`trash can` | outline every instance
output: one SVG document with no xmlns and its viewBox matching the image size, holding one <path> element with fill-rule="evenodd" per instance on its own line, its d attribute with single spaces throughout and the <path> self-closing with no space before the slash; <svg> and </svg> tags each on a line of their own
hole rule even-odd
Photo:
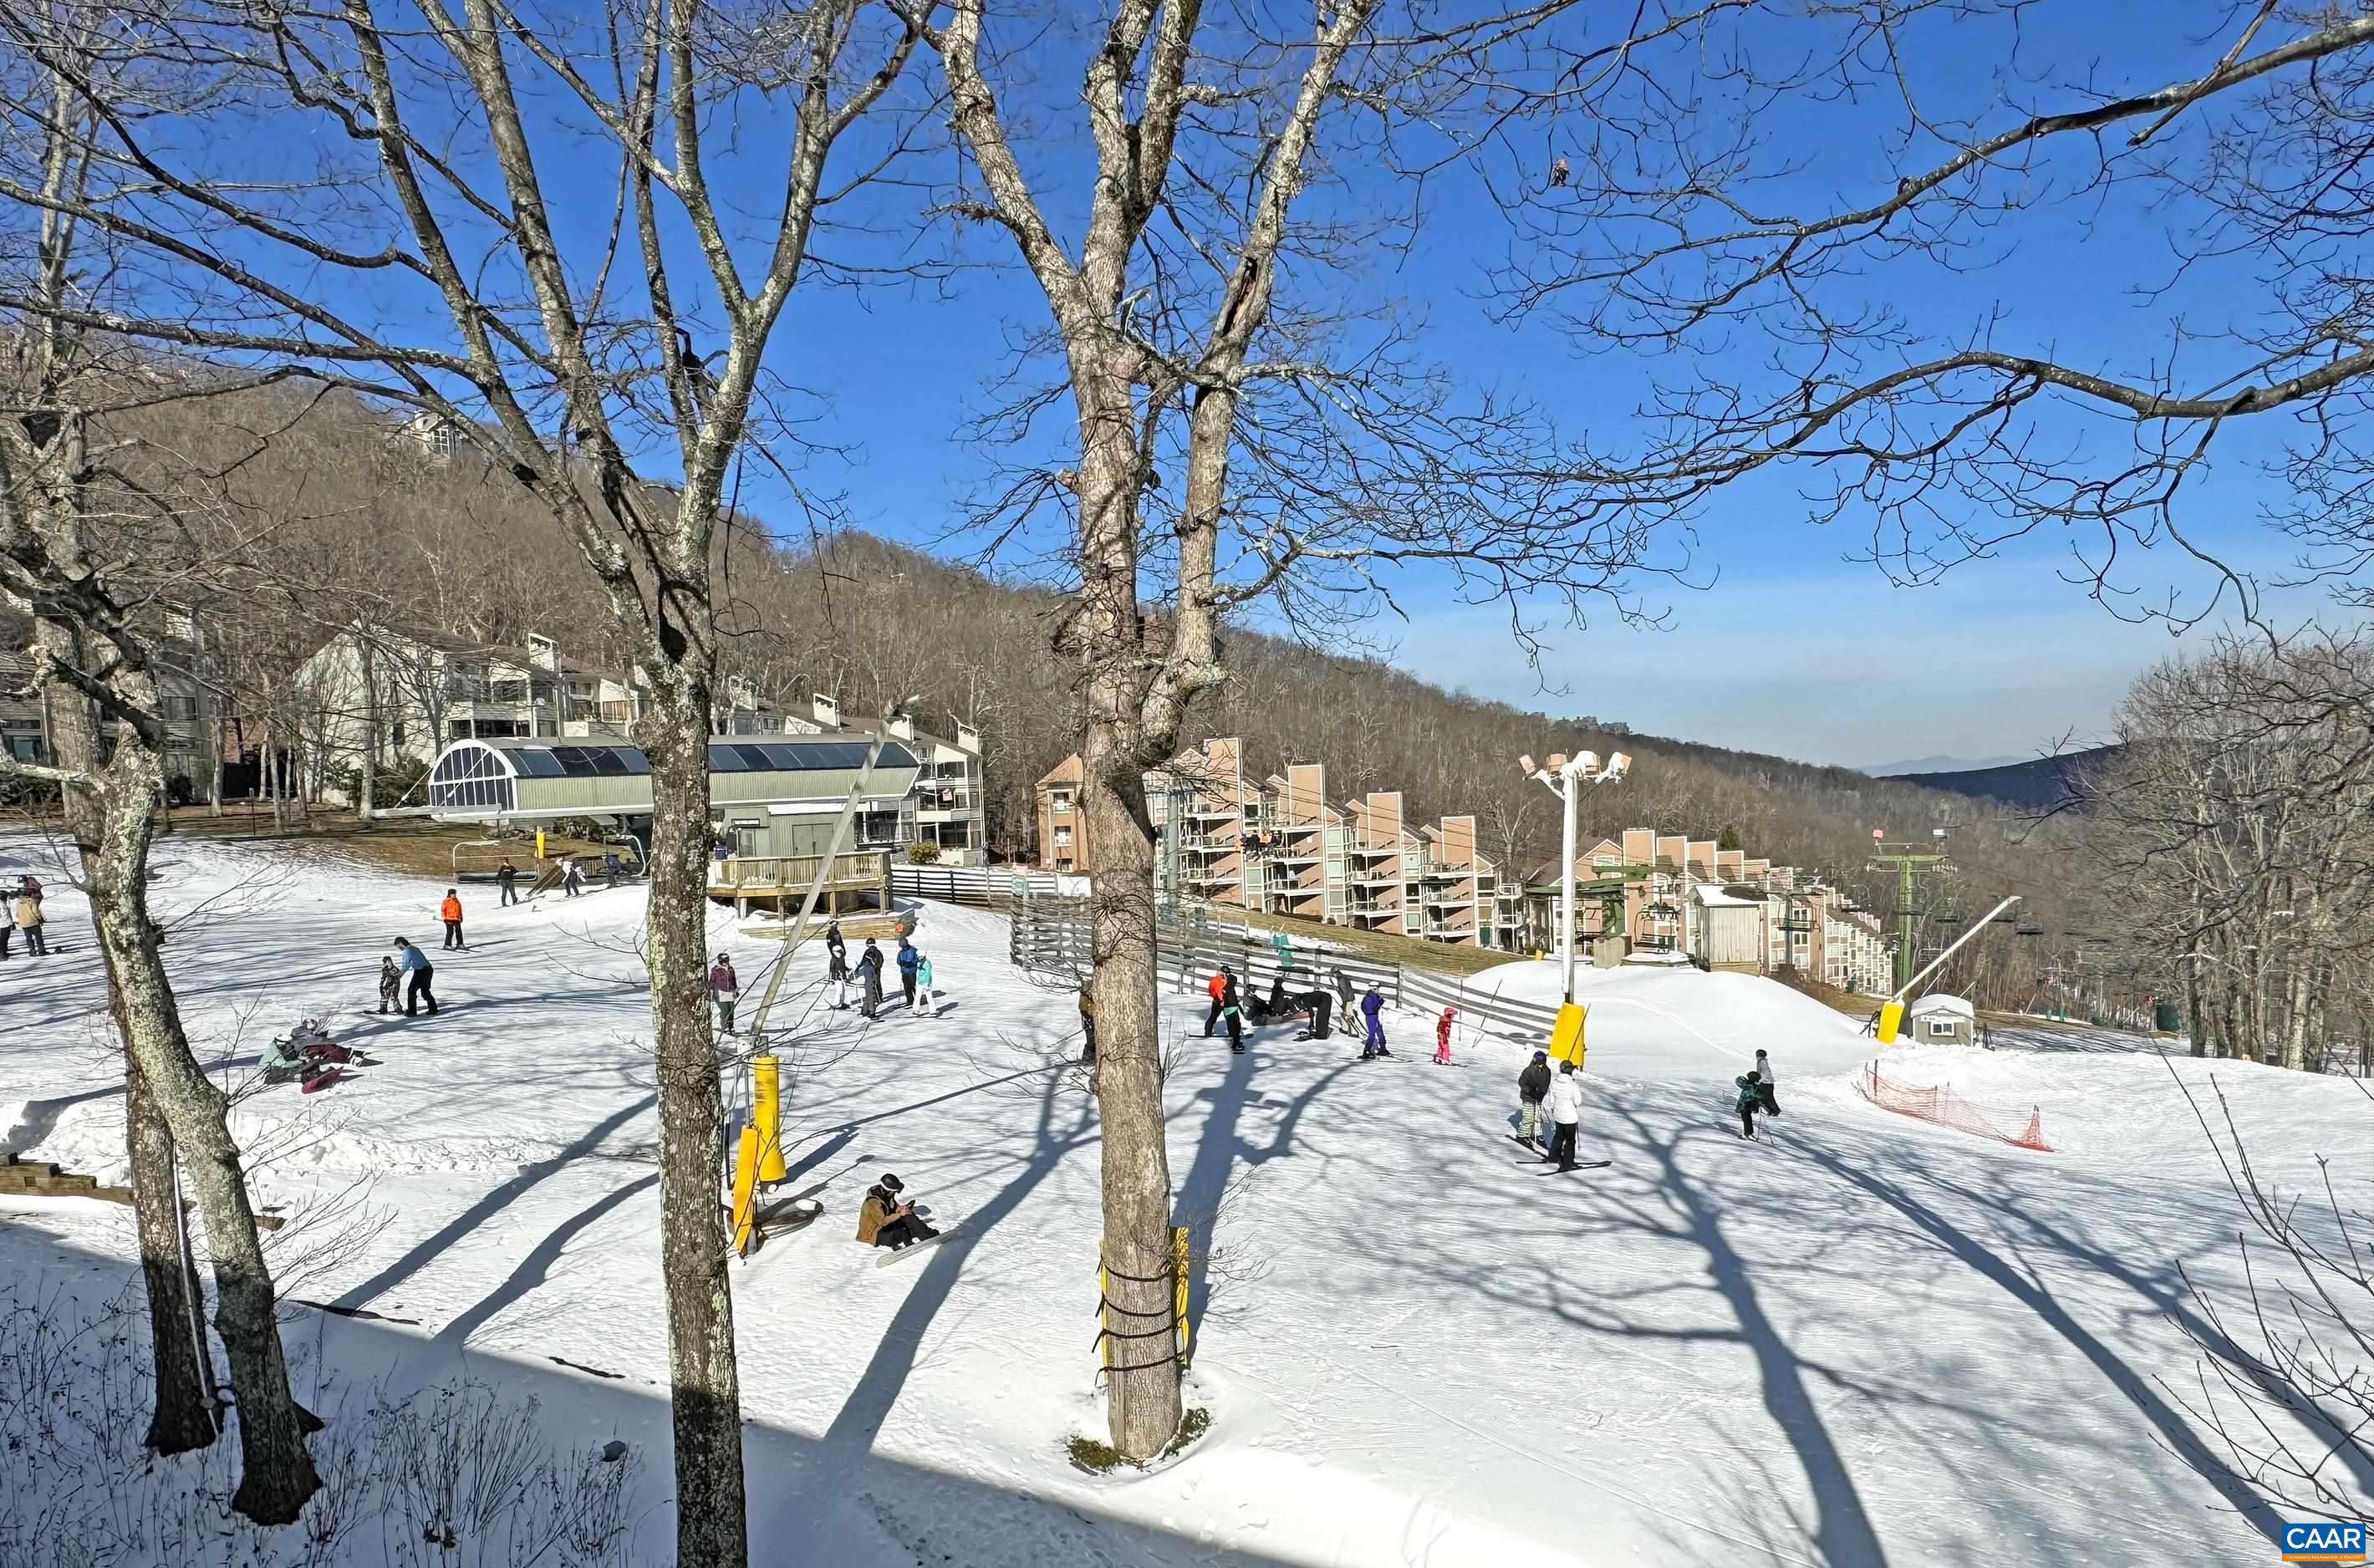
<svg viewBox="0 0 2374 1568">
<path fill-rule="evenodd" d="M 2155 1004 L 2154 1018 L 2154 1027 L 2157 1032 L 2171 1033 L 2180 1032 L 2182 1025 L 2181 1012 L 2178 1005 L 2168 1001 L 2159 1001 Z"/>
</svg>

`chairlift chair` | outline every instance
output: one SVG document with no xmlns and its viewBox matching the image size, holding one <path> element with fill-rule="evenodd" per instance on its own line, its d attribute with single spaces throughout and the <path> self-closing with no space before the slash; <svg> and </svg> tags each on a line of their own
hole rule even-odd
<svg viewBox="0 0 2374 1568">
<path fill-rule="evenodd" d="M 526 836 L 515 829 L 507 830 L 499 823 L 491 827 L 487 837 L 456 842 L 450 856 L 453 878 L 457 883 L 495 881 L 501 860 L 514 853 Z"/>
</svg>

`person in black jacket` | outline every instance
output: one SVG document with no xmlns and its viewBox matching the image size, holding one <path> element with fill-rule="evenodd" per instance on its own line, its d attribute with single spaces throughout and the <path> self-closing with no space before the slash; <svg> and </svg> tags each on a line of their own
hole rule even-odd
<svg viewBox="0 0 2374 1568">
<path fill-rule="evenodd" d="M 1531 1062 L 1521 1073 L 1518 1084 L 1521 1100 L 1518 1137 L 1519 1141 L 1535 1148 L 1540 1148 L 1539 1129 L 1543 1099 L 1549 1088 L 1552 1077 L 1545 1051 L 1536 1050 Z"/>
<path fill-rule="evenodd" d="M 845 957 L 845 946 L 830 946 L 829 950 L 828 980 L 834 988 L 834 997 L 830 1006 L 834 1011 L 846 1011 L 848 1007 L 848 991 L 851 979 L 851 971 Z"/>
<path fill-rule="evenodd" d="M 1293 999 L 1295 1004 L 1309 1015 L 1306 1029 L 1295 1037 L 1299 1040 L 1327 1040 L 1330 1036 L 1333 999 L 1327 991 L 1315 989 Z"/>
<path fill-rule="evenodd" d="M 868 938 L 856 967 L 863 985 L 863 1014 L 869 1020 L 876 1019 L 883 996 L 882 975 L 884 957 L 874 939 Z"/>
<path fill-rule="evenodd" d="M 1220 1001 L 1222 1015 L 1228 1036 L 1232 1054 L 1242 1054 L 1245 1048 L 1243 1042 L 1243 1023 L 1237 983 L 1232 972 L 1225 971 L 1226 984 Z"/>
<path fill-rule="evenodd" d="M 515 884 L 518 874 L 517 869 L 507 857 L 501 861 L 497 872 L 497 879 L 500 891 L 499 907 L 509 907 L 519 903 Z"/>
</svg>

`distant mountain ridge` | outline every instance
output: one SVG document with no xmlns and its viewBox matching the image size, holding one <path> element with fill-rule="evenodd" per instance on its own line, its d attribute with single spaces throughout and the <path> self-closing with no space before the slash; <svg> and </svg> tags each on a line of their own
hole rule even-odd
<svg viewBox="0 0 2374 1568">
<path fill-rule="evenodd" d="M 1944 755 L 1936 755 L 1906 761 L 1858 766 L 1855 770 L 1874 778 L 1891 778 L 1907 776 L 1965 772 L 1998 768 L 2021 763 L 2028 759 L 2015 755 L 1968 758 Z"/>
<path fill-rule="evenodd" d="M 2077 781 L 2114 762 L 2123 748 L 2114 744 L 2007 765 L 1989 767 L 1896 776 L 1896 781 L 2030 810 L 2041 810 L 2069 803 L 2077 796 Z"/>
</svg>

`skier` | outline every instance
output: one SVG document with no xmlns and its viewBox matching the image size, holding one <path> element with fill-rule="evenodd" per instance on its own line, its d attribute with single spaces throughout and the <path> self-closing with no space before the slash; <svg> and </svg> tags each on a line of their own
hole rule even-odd
<svg viewBox="0 0 2374 1568">
<path fill-rule="evenodd" d="M 845 943 L 829 943 L 829 948 L 828 979 L 835 988 L 832 1008 L 836 1011 L 846 1011 L 848 1007 L 848 989 L 851 982 L 851 972 L 845 955 Z"/>
<path fill-rule="evenodd" d="M 1228 1031 L 1232 1054 L 1242 1054 L 1245 1049 L 1243 1042 L 1242 1021 L 1237 985 L 1232 973 L 1223 970 L 1228 981 L 1221 999 L 1222 1016 Z"/>
<path fill-rule="evenodd" d="M 1383 1000 L 1378 987 L 1373 983 L 1362 998 L 1360 1005 L 1366 1023 L 1366 1034 L 1362 1059 L 1392 1056 L 1387 1047 L 1381 1019 Z"/>
<path fill-rule="evenodd" d="M 445 926 L 445 938 L 441 948 L 468 951 L 463 937 L 464 910 L 456 889 L 448 887 L 440 909 L 440 917 Z"/>
<path fill-rule="evenodd" d="M 728 954 L 720 952 L 708 976 L 717 1012 L 718 1033 L 728 1035 L 735 1034 L 735 1011 L 740 989 L 738 979 Z"/>
<path fill-rule="evenodd" d="M 1572 1061 L 1563 1061 L 1545 1097 L 1544 1106 L 1553 1119 L 1554 1129 L 1550 1151 L 1545 1161 L 1556 1159 L 1561 1171 L 1570 1171 L 1576 1166 L 1576 1147 L 1582 1098 L 1581 1083 Z"/>
<path fill-rule="evenodd" d="M 1094 998 L 1088 982 L 1084 981 L 1080 989 L 1078 1008 L 1084 1036 L 1084 1046 L 1079 1060 L 1081 1064 L 1094 1067 L 1097 1062 L 1097 1048 Z"/>
<path fill-rule="evenodd" d="M 933 984 L 934 973 L 932 962 L 927 955 L 920 955 L 913 974 L 917 1000 L 912 1005 L 927 1014 L 934 1013 L 935 1007 Z"/>
<path fill-rule="evenodd" d="M 836 917 L 829 920 L 824 939 L 827 949 L 837 957 L 843 959 L 845 967 L 846 943 Z"/>
<path fill-rule="evenodd" d="M 497 874 L 500 895 L 499 907 L 509 907 L 520 903 L 515 885 L 518 874 L 517 867 L 506 857 L 499 864 Z"/>
<path fill-rule="evenodd" d="M 1204 1029 L 1204 1037 L 1210 1038 L 1222 1015 L 1224 1005 L 1224 997 L 1232 985 L 1232 977 L 1225 967 L 1213 974 L 1207 984 L 1207 992 L 1210 1003 Z"/>
<path fill-rule="evenodd" d="M 1438 1065 L 1451 1065 L 1451 1036 L 1456 1012 L 1454 1008 L 1446 1007 L 1438 1021 L 1437 1029 L 1438 1048 L 1434 1059 Z"/>
<path fill-rule="evenodd" d="M 562 885 L 565 895 L 572 898 L 581 895 L 583 884 L 583 877 L 580 863 L 573 857 L 564 857 Z"/>
<path fill-rule="evenodd" d="M 1338 966 L 1334 971 L 1333 985 L 1337 1009 L 1347 1021 L 1353 1016 L 1356 1005 L 1356 996 L 1351 981 L 1342 967 Z"/>
<path fill-rule="evenodd" d="M 918 986 L 917 968 L 920 962 L 920 954 L 903 934 L 899 940 L 896 959 L 906 1006 L 911 1012 L 914 1009 Z"/>
<path fill-rule="evenodd" d="M 394 940 L 396 967 L 409 977 L 406 982 L 405 1016 L 417 1016 L 417 1005 L 425 1000 L 429 1017 L 435 1017 L 440 1010 L 433 993 L 433 965 L 427 958 L 424 951 L 413 946 L 406 938 L 399 937 Z"/>
<path fill-rule="evenodd" d="M 857 965 L 858 975 L 862 985 L 862 1012 L 869 1020 L 875 1020 L 883 997 L 881 974 L 884 959 L 875 940 L 868 938 Z"/>
<path fill-rule="evenodd" d="M 1306 1029 L 1295 1037 L 1299 1040 L 1327 1040 L 1331 1036 L 1331 1011 L 1334 1000 L 1325 990 L 1314 990 L 1302 994 L 1294 1000 L 1299 1008 L 1309 1014 Z"/>
<path fill-rule="evenodd" d="M 1542 1103 L 1551 1085 L 1552 1074 L 1545 1051 L 1537 1049 L 1531 1063 L 1521 1074 L 1518 1082 L 1521 1101 L 1517 1139 L 1522 1143 L 1539 1149 Z"/>
<path fill-rule="evenodd" d="M 861 1244 L 897 1249 L 940 1235 L 915 1213 L 912 1205 L 899 1199 L 904 1184 L 895 1174 L 887 1172 L 866 1192 L 859 1213 L 856 1238 Z"/>
<path fill-rule="evenodd" d="M 1737 1076 L 1735 1082 L 1739 1091 L 1734 1106 L 1741 1118 L 1743 1137 L 1750 1141 L 1756 1140 L 1755 1117 L 1762 1103 L 1762 1089 L 1753 1072 Z"/>
<path fill-rule="evenodd" d="M 1756 1053 L 1755 1076 L 1757 1082 L 1762 1113 L 1768 1117 L 1776 1117 L 1780 1113 L 1777 1103 L 1774 1073 L 1766 1050 L 1758 1049 Z"/>
<path fill-rule="evenodd" d="M 21 936 L 28 955 L 47 955 L 41 898 L 29 889 L 33 885 L 32 879 L 27 878 L 20 887 L 13 907 L 14 924 Z"/>
<path fill-rule="evenodd" d="M 391 1013 L 398 1010 L 401 975 L 392 956 L 383 956 L 378 984 L 380 1006 L 378 1011 L 382 1014 Z"/>
</svg>

